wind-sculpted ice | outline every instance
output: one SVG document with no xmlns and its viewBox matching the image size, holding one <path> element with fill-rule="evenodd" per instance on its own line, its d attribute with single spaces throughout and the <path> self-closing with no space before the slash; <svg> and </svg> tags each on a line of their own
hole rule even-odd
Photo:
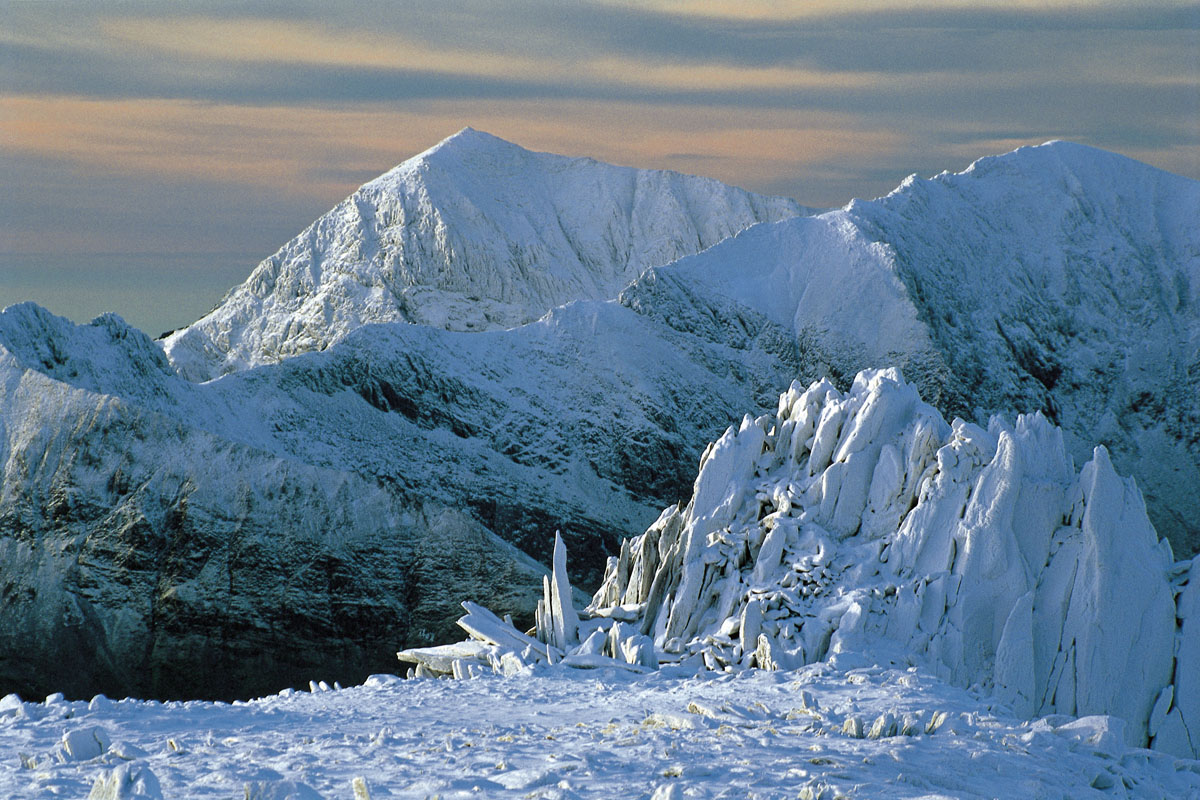
<svg viewBox="0 0 1200 800">
<path fill-rule="evenodd" d="M 1156 536 L 1134 481 L 1117 476 L 1103 447 L 1077 473 L 1058 429 L 1039 414 L 1018 417 L 1015 426 L 995 417 L 987 429 L 957 419 L 951 426 L 894 369 L 860 372 L 848 394 L 821 380 L 806 389 L 795 383 L 780 399 L 777 414 L 745 419 L 705 450 L 690 503 L 667 509 L 645 533 L 622 544 L 589 608 L 577 614 L 570 603 L 560 539 L 532 635 L 523 634 L 485 609 L 469 603 L 461 623 L 474 642 L 402 653 L 423 674 L 470 676 L 488 667 L 511 674 L 543 661 L 579 667 L 615 666 L 640 672 L 670 661 L 713 670 L 790 669 L 818 661 L 874 660 L 921 666 L 954 683 L 989 690 L 1021 716 L 1108 715 L 1124 720 L 1127 744 L 1146 745 L 1188 758 L 1200 755 L 1200 561 L 1173 563 L 1170 546 Z"/>
</svg>

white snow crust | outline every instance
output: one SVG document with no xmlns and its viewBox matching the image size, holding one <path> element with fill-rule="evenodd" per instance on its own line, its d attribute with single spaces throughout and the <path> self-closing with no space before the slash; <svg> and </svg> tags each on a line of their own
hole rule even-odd
<svg viewBox="0 0 1200 800">
<path fill-rule="evenodd" d="M 951 426 L 894 369 L 860 372 L 848 393 L 825 381 L 793 386 L 780 398 L 777 413 L 746 419 L 706 449 L 689 504 L 667 508 L 645 534 L 624 543 L 582 619 L 562 598 L 569 597 L 560 539 L 539 613 L 536 640 L 513 631 L 484 609 L 469 603 L 461 627 L 489 646 L 445 671 L 414 652 L 400 654 L 425 674 L 469 675 L 481 667 L 513 675 L 526 664 L 545 662 L 584 667 L 616 663 L 638 672 L 672 662 L 718 671 L 744 668 L 789 669 L 820 661 L 921 666 L 952 684 L 989 690 L 1017 716 L 1110 716 L 1120 719 L 1126 743 L 1197 758 L 1194 676 L 1194 563 L 1173 561 L 1169 545 L 1156 537 L 1135 483 L 1117 476 L 1102 446 L 1077 474 L 1059 430 L 1039 414 L 1018 417 L 1014 426 L 995 416 L 987 429 L 957 419 Z"/>
</svg>

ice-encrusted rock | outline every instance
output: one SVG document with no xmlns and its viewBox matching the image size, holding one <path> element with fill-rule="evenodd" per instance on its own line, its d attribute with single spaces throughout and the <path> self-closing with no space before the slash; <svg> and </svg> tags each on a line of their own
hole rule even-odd
<svg viewBox="0 0 1200 800">
<path fill-rule="evenodd" d="M 165 338 L 164 348 L 183 376 L 199 381 L 247 367 L 326 348 L 363 324 L 402 321 L 455 330 L 494 330 L 528 323 L 568 301 L 611 298 L 644 270 L 702 250 L 756 223 L 783 219 L 811 211 L 789 199 L 763 197 L 706 178 L 610 165 L 587 159 L 532 152 L 488 134 L 467 128 L 363 186 L 264 262 L 203 319 Z"/>
<path fill-rule="evenodd" d="M 267 781 L 252 781 L 245 784 L 245 800 L 325 800 L 318 792 L 305 783 L 299 781 L 285 780 L 271 780 Z"/>
<path fill-rule="evenodd" d="M 1039 414 L 1018 417 L 1014 426 L 996 416 L 987 430 L 958 419 L 950 426 L 892 369 L 861 372 L 845 394 L 826 381 L 788 389 L 774 414 L 745 420 L 706 449 L 689 504 L 667 509 L 647 532 L 627 542 L 609 563 L 604 583 L 579 619 L 580 645 L 557 641 L 565 665 L 577 654 L 590 653 L 601 632 L 624 642 L 647 636 L 659 661 L 697 659 L 711 669 L 747 668 L 785 669 L 850 654 L 922 665 L 958 685 L 983 685 L 1023 716 L 1059 714 L 1120 719 L 1128 744 L 1153 746 L 1196 757 L 1189 732 L 1197 702 L 1194 660 L 1200 644 L 1193 621 L 1198 593 L 1189 573 L 1176 602 L 1172 581 L 1196 567 L 1172 562 L 1169 547 L 1157 539 L 1134 481 L 1117 476 L 1102 446 L 1077 474 L 1059 431 Z M 871 725 L 870 735 L 887 736 L 895 721 Z M 519 659 L 548 660 L 544 653 L 529 645 Z M 501 646 L 486 653 L 489 664 L 513 653 Z M 603 653 L 615 659 L 628 650 L 623 646 Z M 542 642 L 554 634 L 538 630 Z"/>
<path fill-rule="evenodd" d="M 60 759 L 66 761 L 87 761 L 98 758 L 107 751 L 111 743 L 111 738 L 106 730 L 97 726 L 90 726 L 85 728 L 78 728 L 64 733 L 58 752 Z"/>
<path fill-rule="evenodd" d="M 143 763 L 127 763 L 121 764 L 97 777 L 88 796 L 88 800 L 162 800 L 161 786 L 157 777 L 150 768 Z"/>
</svg>

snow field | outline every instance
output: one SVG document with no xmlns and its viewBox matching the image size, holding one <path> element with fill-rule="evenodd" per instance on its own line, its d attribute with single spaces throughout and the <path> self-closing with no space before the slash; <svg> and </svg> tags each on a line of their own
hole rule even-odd
<svg viewBox="0 0 1200 800">
<path fill-rule="evenodd" d="M 511 678 L 495 675 L 460 681 L 374 676 L 363 685 L 341 690 L 284 693 L 244 703 L 108 701 L 68 702 L 54 696 L 43 703 L 0 702 L 0 793 L 10 798 L 81 797 L 212 798 L 445 798 L 974 798 L 1200 797 L 1200 763 L 1122 745 L 1119 721 L 1106 717 L 1018 721 L 983 700 L 917 669 L 889 669 L 850 658 L 785 672 L 751 671 L 695 675 L 676 667 L 637 677 L 619 670 L 580 671 L 538 667 Z"/>
</svg>

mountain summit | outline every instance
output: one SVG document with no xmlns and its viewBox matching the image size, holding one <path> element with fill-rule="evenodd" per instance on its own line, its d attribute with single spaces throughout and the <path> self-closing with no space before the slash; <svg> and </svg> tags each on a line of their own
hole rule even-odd
<svg viewBox="0 0 1200 800">
<path fill-rule="evenodd" d="M 784 219 L 810 211 L 790 199 L 762 197 L 709 179 L 668 172 L 615 166 L 587 159 L 533 152 L 486 133 L 467 128 L 369 182 L 262 263 L 206 317 L 166 338 L 164 348 L 182 375 L 197 382 L 244 368 L 326 348 L 363 324 L 398 321 L 418 323 L 451 330 L 477 331 L 508 328 L 535 320 L 554 307 L 573 300 L 611 298 L 644 270 L 700 251 L 756 223 Z"/>
</svg>

